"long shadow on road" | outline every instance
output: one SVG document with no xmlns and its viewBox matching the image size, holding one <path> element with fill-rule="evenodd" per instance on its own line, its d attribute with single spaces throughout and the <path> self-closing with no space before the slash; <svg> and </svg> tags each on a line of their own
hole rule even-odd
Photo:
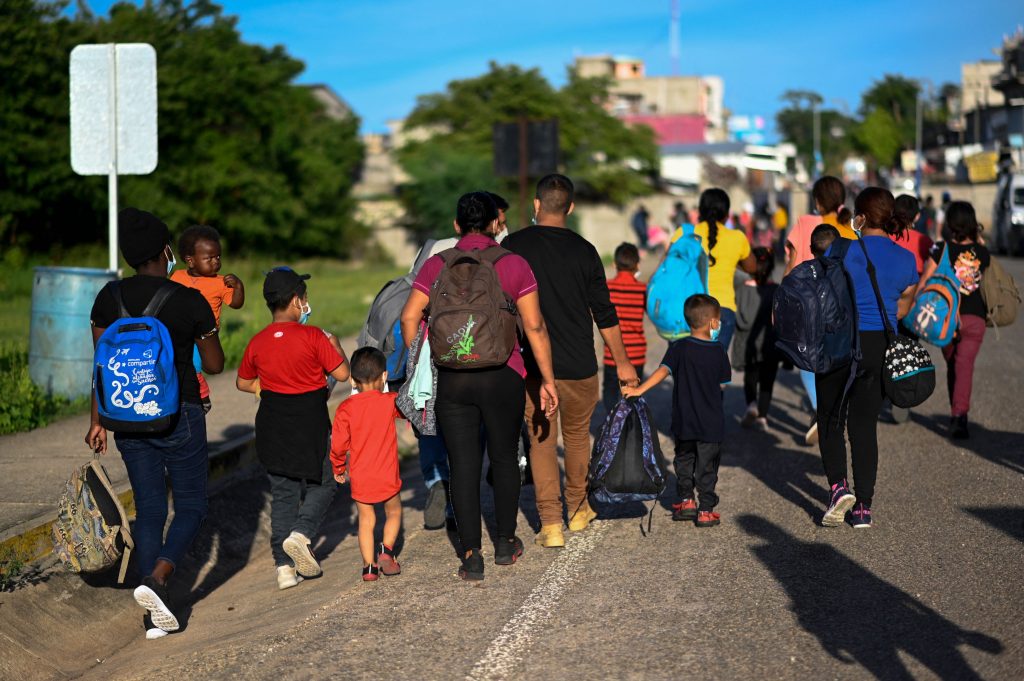
<svg viewBox="0 0 1024 681">
<path fill-rule="evenodd" d="M 738 517 L 739 526 L 748 534 L 762 542 L 750 549 L 786 591 L 800 626 L 818 639 L 823 649 L 836 659 L 847 664 L 858 664 L 877 679 L 910 679 L 914 677 L 899 658 L 901 652 L 914 658 L 941 679 L 981 679 L 958 648 L 966 645 L 991 654 L 1001 654 L 1005 646 L 997 639 L 984 633 L 963 629 L 900 589 L 879 578 L 829 545 L 798 540 L 780 527 L 760 517 L 745 515 Z"/>
<path fill-rule="evenodd" d="M 1018 474 L 1024 474 L 1024 432 L 992 430 L 976 423 L 970 423 L 970 439 L 953 441 L 955 446 L 965 449 L 988 461 L 1005 467 Z M 945 437 L 948 432 L 948 417 L 923 415 L 912 411 L 911 420 Z"/>
</svg>

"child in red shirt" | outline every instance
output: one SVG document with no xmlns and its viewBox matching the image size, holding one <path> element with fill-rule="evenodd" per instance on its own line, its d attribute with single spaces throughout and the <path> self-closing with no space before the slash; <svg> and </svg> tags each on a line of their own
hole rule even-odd
<svg viewBox="0 0 1024 681">
<path fill-rule="evenodd" d="M 401 570 L 393 548 L 402 523 L 402 509 L 399 494 L 401 487 L 399 472 L 395 419 L 403 417 L 395 405 L 396 393 L 382 392 L 387 383 L 386 356 L 376 348 L 365 347 L 355 351 L 350 360 L 352 382 L 356 391 L 338 407 L 334 420 L 330 454 L 336 482 L 340 483 L 351 482 L 351 493 L 358 510 L 358 541 L 363 560 L 363 581 L 376 581 L 380 572 L 386 575 L 399 575 Z M 383 530 L 383 541 L 374 553 L 374 533 L 376 518 L 374 504 L 383 503 L 386 518 Z"/>
</svg>

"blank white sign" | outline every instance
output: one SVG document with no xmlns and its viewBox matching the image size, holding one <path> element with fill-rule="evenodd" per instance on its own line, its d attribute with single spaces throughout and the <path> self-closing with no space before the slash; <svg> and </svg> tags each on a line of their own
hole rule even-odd
<svg viewBox="0 0 1024 681">
<path fill-rule="evenodd" d="M 107 175 L 116 167 L 117 174 L 149 174 L 156 168 L 158 158 L 157 135 L 157 92 L 155 51 L 150 44 L 76 45 L 70 56 L 70 92 L 71 166 L 76 173 L 84 175 Z M 116 135 L 112 135 L 112 114 L 116 116 Z"/>
</svg>

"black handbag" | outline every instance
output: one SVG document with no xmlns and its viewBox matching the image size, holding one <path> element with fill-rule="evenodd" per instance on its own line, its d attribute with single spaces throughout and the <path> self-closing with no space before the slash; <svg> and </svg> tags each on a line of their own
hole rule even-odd
<svg viewBox="0 0 1024 681">
<path fill-rule="evenodd" d="M 884 392 L 895 407 L 910 408 L 918 406 L 928 399 L 934 390 L 936 382 L 934 365 L 928 352 L 917 340 L 897 334 L 890 324 L 877 281 L 875 268 L 869 256 L 862 239 L 858 239 L 867 263 L 867 270 L 883 322 L 887 345 L 882 370 Z"/>
</svg>

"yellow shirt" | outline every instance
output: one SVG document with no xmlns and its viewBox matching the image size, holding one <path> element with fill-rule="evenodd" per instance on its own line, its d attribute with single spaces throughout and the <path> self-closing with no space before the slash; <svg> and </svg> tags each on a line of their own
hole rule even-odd
<svg viewBox="0 0 1024 681">
<path fill-rule="evenodd" d="M 719 222 L 716 245 L 709 255 L 714 256 L 714 264 L 709 263 L 709 294 L 716 299 L 722 307 L 735 311 L 736 307 L 734 283 L 734 275 L 737 265 L 751 254 L 751 246 L 745 234 L 738 230 L 729 229 Z M 694 229 L 695 234 L 700 236 L 704 250 L 708 253 L 708 225 L 701 221 Z M 678 227 L 672 237 L 672 244 L 682 236 L 682 229 Z"/>
</svg>

